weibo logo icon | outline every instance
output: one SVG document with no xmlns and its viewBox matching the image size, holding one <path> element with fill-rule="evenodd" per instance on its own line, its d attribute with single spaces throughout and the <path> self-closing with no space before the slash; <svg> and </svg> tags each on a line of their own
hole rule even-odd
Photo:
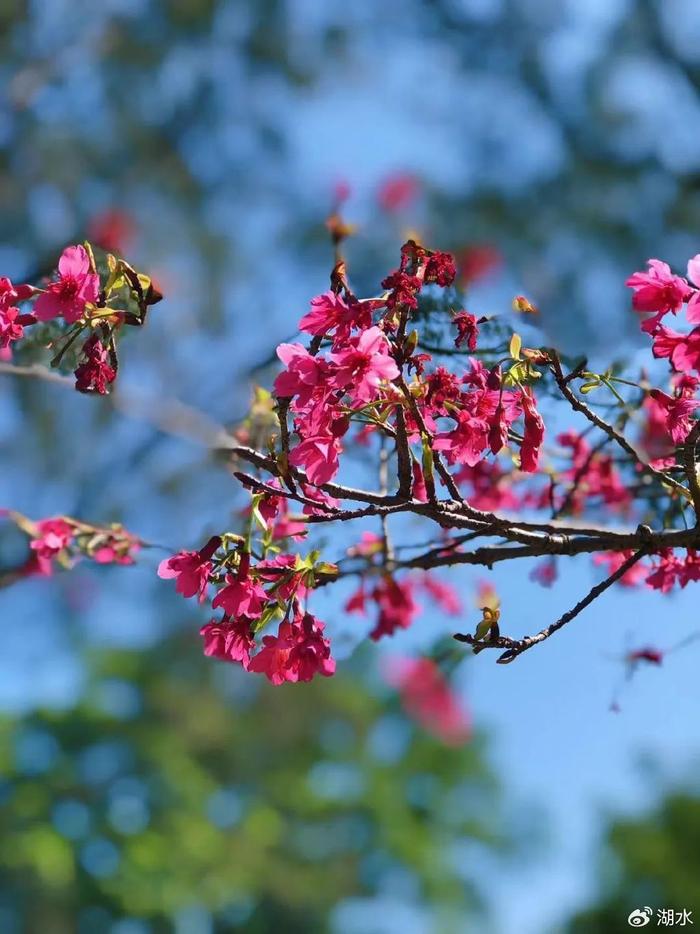
<svg viewBox="0 0 700 934">
<path fill-rule="evenodd" d="M 653 909 L 647 906 L 642 909 L 634 909 L 628 917 L 628 924 L 633 927 L 639 928 L 647 925 L 651 919 L 653 914 Z"/>
</svg>

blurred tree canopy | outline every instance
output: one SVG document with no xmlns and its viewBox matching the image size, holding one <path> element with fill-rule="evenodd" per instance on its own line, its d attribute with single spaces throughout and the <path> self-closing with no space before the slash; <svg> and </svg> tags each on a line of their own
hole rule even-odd
<svg viewBox="0 0 700 934">
<path fill-rule="evenodd" d="M 322 685 L 300 685 L 292 692 L 252 683 L 227 667 L 218 670 L 173 640 L 148 653 L 109 652 L 93 659 L 91 682 L 77 707 L 61 711 L 41 711 L 21 719 L 4 718 L 1 723 L 2 801 L 0 824 L 0 924 L 1 930 L 58 934 L 113 932 L 119 919 L 139 919 L 138 932 L 170 931 L 177 915 L 196 909 L 210 917 L 214 931 L 327 931 L 332 909 L 345 898 L 386 895 L 395 889 L 417 911 L 426 910 L 441 930 L 456 930 L 479 911 L 478 852 L 505 850 L 494 781 L 483 761 L 481 741 L 445 748 L 412 724 L 379 683 L 374 690 L 358 690 L 357 668 Z M 468 876 L 457 849 L 466 844 L 474 849 Z"/>
<path fill-rule="evenodd" d="M 656 924 L 656 910 L 663 909 L 692 912 L 692 924 L 700 921 L 700 895 L 697 882 L 700 869 L 700 798 L 691 791 L 678 790 L 668 793 L 651 812 L 636 818 L 619 818 L 612 821 L 606 833 L 601 858 L 601 883 L 599 896 L 567 923 L 564 930 L 573 934 L 605 934 L 622 930 L 627 926 L 627 917 L 633 909 L 649 906 L 655 910 L 652 926 Z"/>
</svg>

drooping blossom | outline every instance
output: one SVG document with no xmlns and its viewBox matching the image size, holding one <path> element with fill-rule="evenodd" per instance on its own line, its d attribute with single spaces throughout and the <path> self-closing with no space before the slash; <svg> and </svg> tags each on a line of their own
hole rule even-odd
<svg viewBox="0 0 700 934">
<path fill-rule="evenodd" d="M 227 575 L 225 586 L 219 590 L 212 602 L 213 609 L 222 608 L 227 615 L 236 618 L 242 616 L 255 620 L 261 616 L 268 598 L 260 583 L 251 577 L 240 578 L 233 575 Z"/>
<path fill-rule="evenodd" d="M 443 288 L 451 285 L 456 277 L 456 267 L 454 258 L 450 253 L 437 251 L 428 256 L 425 263 L 424 280 L 425 284 L 436 284 Z"/>
<path fill-rule="evenodd" d="M 391 291 L 386 301 L 387 307 L 392 309 L 398 306 L 404 306 L 409 309 L 416 309 L 418 305 L 418 295 L 423 283 L 423 279 L 399 269 L 394 271 L 382 280 L 382 287 Z"/>
<path fill-rule="evenodd" d="M 412 498 L 424 503 L 428 501 L 428 495 L 423 472 L 421 466 L 418 461 L 414 461 L 412 465 L 412 473 L 413 477 L 412 490 Z"/>
<path fill-rule="evenodd" d="M 311 681 L 316 673 L 328 678 L 335 673 L 336 662 L 331 656 L 330 641 L 323 636 L 324 624 L 308 613 L 296 617 L 290 621 L 283 621 L 280 625 L 276 636 L 266 635 L 262 639 L 263 647 L 250 659 L 248 670 L 263 674 L 276 686 L 286 682 Z"/>
<path fill-rule="evenodd" d="M 458 272 L 460 280 L 465 286 L 488 276 L 502 266 L 503 260 L 502 256 L 498 249 L 489 244 L 475 243 L 468 245 L 457 253 L 458 267 Z"/>
<path fill-rule="evenodd" d="M 161 579 L 176 579 L 176 591 L 187 598 L 197 595 L 201 603 L 205 598 L 205 593 L 213 565 L 211 559 L 215 551 L 221 545 L 221 540 L 218 536 L 214 536 L 201 551 L 182 551 L 162 561 L 159 565 L 157 573 Z"/>
<path fill-rule="evenodd" d="M 199 630 L 204 640 L 204 655 L 227 661 L 240 663 L 244 669 L 248 670 L 251 650 L 255 647 L 255 642 L 251 632 L 250 620 L 244 616 L 234 620 L 224 616 L 222 620 L 213 619 Z"/>
<path fill-rule="evenodd" d="M 700 328 L 696 328 L 686 336 L 661 325 L 655 333 L 652 351 L 656 358 L 668 358 L 675 369 L 680 372 L 689 372 L 693 371 L 700 372 Z"/>
<path fill-rule="evenodd" d="M 404 708 L 409 716 L 416 720 L 422 727 L 448 745 L 460 745 L 471 738 L 471 722 L 466 712 L 435 662 L 430 659 L 391 658 L 387 667 L 387 680 L 398 688 Z"/>
<path fill-rule="evenodd" d="M 99 543 L 90 553 L 91 559 L 99 564 L 107 564 L 132 565 L 135 561 L 135 555 L 140 551 L 142 544 L 138 538 L 122 529 L 122 530 L 100 537 Z"/>
<path fill-rule="evenodd" d="M 76 390 L 83 393 L 108 394 L 110 385 L 116 378 L 116 370 L 111 364 L 109 352 L 97 335 L 93 333 L 84 344 L 82 350 L 83 361 L 79 364 L 74 373 L 76 379 L 75 386 Z"/>
<path fill-rule="evenodd" d="M 456 348 L 466 345 L 467 349 L 471 352 L 476 351 L 479 330 L 476 315 L 470 313 L 466 311 L 460 311 L 454 315 L 452 322 L 457 329 L 457 335 L 454 342 Z"/>
<path fill-rule="evenodd" d="M 34 307 L 34 312 L 38 320 L 46 321 L 62 315 L 68 324 L 75 323 L 83 314 L 87 302 L 97 302 L 100 287 L 99 276 L 92 271 L 89 257 L 84 247 L 78 245 L 68 247 L 63 251 L 58 264 L 59 279 L 50 283 L 36 301 Z"/>
<path fill-rule="evenodd" d="M 21 315 L 19 309 L 15 307 L 2 308 L 0 305 L 0 349 L 4 349 L 9 348 L 11 343 L 15 342 L 23 337 L 24 333 L 23 325 L 20 323 Z"/>
<path fill-rule="evenodd" d="M 597 565 L 604 565 L 606 575 L 610 575 L 616 572 L 635 552 L 631 550 L 625 550 L 618 552 L 602 552 L 598 553 L 593 556 L 593 563 Z M 618 581 L 618 583 L 626 587 L 634 587 L 644 582 L 649 572 L 649 568 L 641 563 L 643 562 L 637 562 L 628 569 Z"/>
<path fill-rule="evenodd" d="M 393 634 L 397 629 L 410 627 L 420 609 L 413 596 L 414 586 L 410 580 L 397 581 L 395 578 L 387 576 L 372 590 L 372 598 L 376 603 L 379 611 L 379 615 L 375 626 L 368 635 L 373 641 L 377 641 L 384 636 Z"/>
<path fill-rule="evenodd" d="M 525 429 L 521 449 L 521 469 L 525 472 L 535 472 L 538 468 L 540 448 L 543 442 L 545 432 L 544 423 L 536 407 L 534 396 L 530 389 L 523 389 L 521 396 L 523 408 Z"/>
<path fill-rule="evenodd" d="M 462 603 L 456 591 L 451 585 L 437 577 L 435 574 L 426 571 L 419 579 L 420 585 L 432 599 L 439 608 L 452 615 L 458 615 L 462 610 Z"/>
<path fill-rule="evenodd" d="M 472 467 L 482 459 L 488 443 L 489 431 L 489 424 L 485 419 L 477 417 L 465 410 L 456 413 L 457 425 L 452 431 L 439 433 L 434 440 L 433 446 L 435 450 L 445 452 L 448 461 L 452 464 L 458 462 Z"/>
<path fill-rule="evenodd" d="M 339 470 L 339 454 L 342 449 L 339 439 L 329 434 L 303 439 L 290 453 L 289 462 L 294 466 L 304 469 L 310 482 L 317 485 L 321 485 L 332 480 Z"/>
<path fill-rule="evenodd" d="M 696 409 L 700 404 L 699 400 L 681 397 L 672 397 L 660 390 L 654 388 L 649 394 L 664 414 L 665 426 L 674 444 L 680 444 L 685 441 L 691 429 L 693 422 L 691 417 Z"/>
<path fill-rule="evenodd" d="M 560 446 L 571 450 L 571 467 L 561 473 L 561 479 L 570 486 L 566 494 L 571 512 L 576 515 L 582 513 L 588 499 L 599 499 L 605 506 L 616 510 L 625 510 L 630 506 L 632 499 L 631 495 L 611 456 L 598 452 L 592 452 L 590 446 L 584 437 L 570 431 L 559 434 L 556 440 Z"/>
</svg>

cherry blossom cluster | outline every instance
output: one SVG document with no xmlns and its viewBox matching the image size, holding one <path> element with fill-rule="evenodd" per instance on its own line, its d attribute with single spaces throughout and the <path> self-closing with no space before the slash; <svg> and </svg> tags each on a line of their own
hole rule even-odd
<svg viewBox="0 0 700 934">
<path fill-rule="evenodd" d="M 211 586 L 216 590 L 211 607 L 222 611 L 221 617 L 212 619 L 201 628 L 205 655 L 241 665 L 245 670 L 264 674 L 275 686 L 286 682 L 309 681 L 316 674 L 331 676 L 335 670 L 335 661 L 331 656 L 329 640 L 324 636 L 324 624 L 303 608 L 304 602 L 318 575 L 332 578 L 337 569 L 317 561 L 314 552 L 306 558 L 284 553 L 274 546 L 264 550 L 277 553 L 255 561 L 241 536 L 228 534 L 222 537 L 214 536 L 200 551 L 184 551 L 162 561 L 157 571 L 161 578 L 175 580 L 176 590 L 185 597 L 197 597 L 203 603 Z M 264 537 L 270 544 L 274 539 L 275 527 L 271 522 L 269 530 L 260 510 L 255 509 L 268 534 Z M 276 635 L 266 634 L 256 643 L 256 635 L 272 622 L 278 622 Z"/>
<path fill-rule="evenodd" d="M 345 577 L 356 581 L 343 606 L 344 614 L 368 618 L 373 642 L 411 627 L 427 602 L 452 616 L 463 614 L 457 594 L 437 569 L 469 565 L 490 568 L 502 561 L 535 559 L 531 580 L 552 587 L 563 557 L 586 555 L 608 576 L 551 625 L 530 636 L 504 636 L 500 608 L 487 601 L 468 632 L 455 636 L 478 652 L 496 648 L 505 664 L 558 631 L 614 584 L 643 586 L 665 592 L 700 579 L 700 485 L 696 465 L 700 376 L 700 255 L 690 261 L 685 279 L 657 259 L 627 280 L 656 360 L 633 377 L 615 367 L 595 373 L 583 357 L 566 358 L 547 345 L 527 347 L 507 323 L 465 309 L 455 258 L 408 239 L 401 249 L 399 263 L 370 298 L 356 297 L 339 252 L 327 291 L 313 298 L 298 322 L 299 339 L 278 345 L 280 368 L 271 393 L 258 388 L 247 420 L 229 437 L 233 471 L 250 497 L 239 531 L 216 534 L 199 551 L 181 551 L 160 563 L 159 577 L 174 580 L 178 594 L 210 603 L 217 614 L 201 628 L 205 654 L 265 675 L 274 685 L 332 675 L 336 666 L 323 622 L 309 611 L 314 591 Z M 88 331 L 76 373 L 77 388 L 102 394 L 112 380 L 112 332 L 130 317 L 111 303 L 126 291 L 143 311 L 157 299 L 146 280 L 112 257 L 103 283 L 87 246 L 65 250 L 56 279 L 40 290 L 8 283 L 2 321 L 7 335 L 28 323 L 16 303 L 34 300 L 32 315 L 37 321 L 60 316 L 70 327 L 68 343 Z M 85 545 L 86 530 L 64 518 L 33 525 L 31 549 L 44 563 L 75 549 L 93 557 L 105 546 Z M 376 523 L 375 531 L 346 532 L 335 539 L 334 564 L 306 544 L 318 526 L 354 528 L 355 519 Z M 513 315 L 536 326 L 539 310 L 525 295 L 513 299 Z M 429 699 L 442 696 L 428 668 L 414 675 Z M 555 405 L 572 420 L 557 419 L 557 432 L 546 432 L 543 413 Z M 350 229 L 336 214 L 328 225 L 337 248 Z M 663 320 L 684 310 L 689 331 L 672 331 Z M 371 489 L 358 489 L 351 473 L 372 470 Z M 415 710 L 434 709 L 420 691 Z M 130 560 L 135 546 L 128 547 L 111 560 Z"/>
<path fill-rule="evenodd" d="M 15 511 L 3 509 L 0 513 L 0 517 L 10 521 L 28 537 L 29 557 L 16 571 L 16 577 L 25 577 L 34 575 L 51 576 L 56 566 L 65 569 L 72 568 L 80 559 L 88 559 L 98 564 L 132 565 L 142 546 L 141 540 L 118 524 L 103 527 L 91 525 L 68 516 L 57 516 L 34 521 Z"/>
<path fill-rule="evenodd" d="M 7 277 L 0 278 L 0 354 L 3 360 L 10 360 L 17 345 L 27 338 L 26 328 L 52 322 L 60 327 L 47 333 L 38 330 L 37 340 L 52 349 L 51 366 L 59 366 L 72 357 L 76 389 L 83 393 L 105 395 L 116 378 L 118 367 L 116 337 L 123 325 L 143 325 L 148 307 L 162 298 L 148 277 L 135 271 L 129 264 L 109 253 L 105 255 L 102 275 L 90 243 L 66 246 L 59 259 L 56 274 L 39 285 L 15 284 Z"/>
</svg>

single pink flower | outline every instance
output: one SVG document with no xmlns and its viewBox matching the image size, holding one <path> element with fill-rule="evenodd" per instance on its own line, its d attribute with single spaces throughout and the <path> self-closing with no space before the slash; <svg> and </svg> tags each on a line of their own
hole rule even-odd
<svg viewBox="0 0 700 934">
<path fill-rule="evenodd" d="M 363 302 L 355 302 L 348 305 L 341 295 L 329 291 L 312 299 L 310 311 L 299 320 L 299 330 L 315 335 L 322 335 L 334 331 L 334 339 L 336 343 L 348 340 L 352 330 L 369 328 L 371 324 L 371 312 L 368 304 Z"/>
<path fill-rule="evenodd" d="M 209 546 L 214 542 L 213 538 L 208 545 L 200 551 L 182 551 L 160 563 L 157 572 L 160 579 L 176 579 L 176 591 L 187 598 L 197 595 L 200 602 L 204 602 L 209 576 L 213 567 L 211 559 L 213 552 Z"/>
<path fill-rule="evenodd" d="M 37 534 L 30 542 L 30 547 L 36 554 L 38 565 L 38 573 L 50 576 L 52 569 L 52 559 L 72 543 L 74 536 L 74 527 L 61 518 L 53 518 L 36 522 Z"/>
<path fill-rule="evenodd" d="M 355 613 L 363 615 L 366 615 L 366 611 L 367 593 L 363 583 L 359 588 L 350 595 L 344 606 L 344 611 L 347 613 Z"/>
<path fill-rule="evenodd" d="M 287 369 L 278 375 L 274 384 L 274 392 L 279 397 L 297 397 L 297 404 L 303 406 L 309 403 L 314 392 L 324 382 L 327 372 L 327 367 L 324 360 L 313 356 L 300 344 L 292 344 L 282 343 L 277 348 L 277 355 Z"/>
<path fill-rule="evenodd" d="M 427 490 L 423 473 L 421 466 L 418 461 L 414 461 L 412 465 L 413 482 L 412 487 L 412 498 L 421 502 L 428 502 L 428 497 Z"/>
<path fill-rule="evenodd" d="M 420 579 L 420 584 L 425 591 L 432 597 L 438 607 L 447 613 L 454 615 L 459 614 L 462 610 L 462 605 L 456 590 L 450 585 L 437 577 L 432 573 L 426 571 Z"/>
<path fill-rule="evenodd" d="M 122 255 L 129 250 L 133 242 L 136 230 L 133 218 L 126 212 L 117 208 L 103 210 L 91 218 L 88 225 L 88 239 L 99 245 L 102 249 Z"/>
<path fill-rule="evenodd" d="M 499 250 L 490 244 L 474 243 L 466 246 L 457 254 L 459 277 L 463 285 L 468 285 L 488 276 L 493 272 L 501 267 L 503 263 L 503 258 Z"/>
<path fill-rule="evenodd" d="M 24 334 L 24 330 L 23 326 L 20 322 L 21 316 L 19 309 L 15 307 L 11 307 L 3 308 L 0 304 L 0 349 L 9 348 L 10 344 L 22 338 Z"/>
<path fill-rule="evenodd" d="M 547 558 L 537 564 L 530 573 L 529 578 L 533 581 L 540 583 L 543 587 L 550 588 L 557 579 L 557 567 L 556 560 L 553 558 Z"/>
<path fill-rule="evenodd" d="M 649 259 L 647 272 L 636 272 L 626 280 L 626 285 L 634 291 L 632 302 L 634 309 L 640 312 L 657 312 L 656 318 L 652 319 L 654 329 L 658 324 L 662 316 L 669 312 L 676 314 L 687 300 L 691 297 L 692 291 L 685 279 L 673 274 L 667 264 L 656 259 Z"/>
<path fill-rule="evenodd" d="M 356 403 L 365 403 L 377 399 L 379 386 L 383 380 L 392 380 L 399 376 L 399 370 L 393 358 L 389 355 L 390 347 L 386 336 L 380 328 L 375 326 L 364 331 L 359 337 L 352 340 L 344 350 L 331 354 L 330 359 L 338 366 L 333 378 L 333 384 L 338 388 L 346 388 Z"/>
<path fill-rule="evenodd" d="M 255 646 L 255 642 L 252 636 L 249 618 L 242 617 L 232 620 L 225 616 L 221 621 L 212 620 L 200 629 L 200 634 L 204 640 L 204 655 L 227 661 L 240 663 L 244 669 L 248 671 L 250 660 L 250 652 Z"/>
<path fill-rule="evenodd" d="M 217 594 L 212 603 L 213 608 L 221 607 L 227 615 L 236 618 L 244 616 L 250 619 L 257 619 L 261 616 L 268 598 L 262 586 L 255 580 L 249 577 L 241 579 L 229 574 L 226 578 L 226 585 Z"/>
<path fill-rule="evenodd" d="M 470 411 L 462 410 L 456 414 L 457 424 L 453 431 L 440 433 L 436 436 L 433 446 L 435 450 L 445 452 L 449 463 L 453 464 L 458 462 L 472 467 L 482 460 L 489 439 L 489 425 L 484 419 L 473 416 Z"/>
<path fill-rule="evenodd" d="M 318 486 L 328 482 L 336 475 L 339 469 L 339 452 L 343 449 L 338 439 L 330 435 L 307 438 L 302 441 L 291 451 L 289 459 L 290 464 L 304 469 L 309 481 Z"/>
<path fill-rule="evenodd" d="M 83 314 L 86 302 L 94 303 L 98 300 L 100 284 L 99 276 L 91 271 L 89 257 L 84 247 L 78 245 L 68 247 L 63 251 L 58 264 L 59 279 L 49 284 L 46 289 L 38 298 L 34 306 L 34 312 L 38 320 L 46 321 L 62 315 L 68 324 L 75 323 Z"/>
<path fill-rule="evenodd" d="M 423 279 L 426 284 L 436 284 L 441 287 L 445 288 L 453 283 L 457 272 L 454 258 L 450 253 L 437 251 L 430 256 L 426 260 Z"/>
</svg>

